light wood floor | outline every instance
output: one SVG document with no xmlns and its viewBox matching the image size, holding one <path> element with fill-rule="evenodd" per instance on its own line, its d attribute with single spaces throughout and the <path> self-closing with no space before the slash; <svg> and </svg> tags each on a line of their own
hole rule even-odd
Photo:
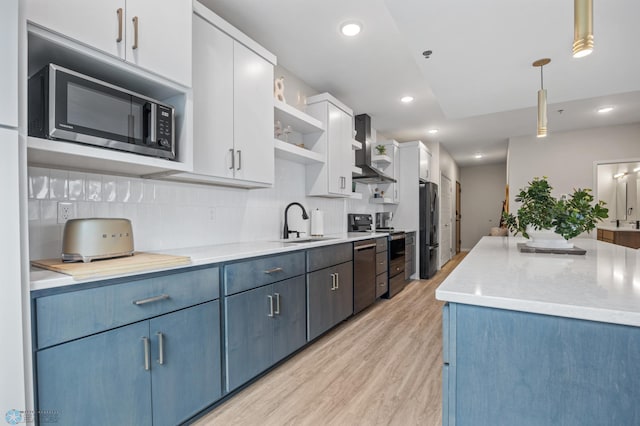
<svg viewBox="0 0 640 426">
<path fill-rule="evenodd" d="M 412 282 L 399 294 L 391 300 L 383 299 L 368 309 L 340 325 L 198 421 L 198 425 L 441 425 L 441 375 L 442 363 L 441 312 L 442 302 L 435 300 L 435 289 L 459 263 L 466 253 L 461 253 L 449 262 L 430 280 L 417 280 Z"/>
</svg>

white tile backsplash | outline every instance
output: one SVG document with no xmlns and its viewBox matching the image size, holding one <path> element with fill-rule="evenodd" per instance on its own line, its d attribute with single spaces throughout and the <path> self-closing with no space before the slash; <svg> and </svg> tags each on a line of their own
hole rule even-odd
<svg viewBox="0 0 640 426">
<path fill-rule="evenodd" d="M 249 190 L 104 175 L 29 167 L 29 204 L 30 258 L 35 259 L 60 256 L 63 225 L 57 225 L 57 199 L 63 199 L 63 182 L 67 189 L 67 199 L 73 203 L 78 217 L 123 217 L 132 220 L 136 250 L 158 250 L 245 241 L 281 239 L 284 209 L 289 202 L 297 201 L 304 205 L 308 213 L 317 208 L 324 211 L 324 234 L 346 232 L 346 213 L 351 212 L 373 212 L 380 210 L 379 206 L 369 204 L 366 195 L 363 201 L 312 197 L 305 197 L 305 165 L 276 158 L 275 184 L 272 188 Z M 289 209 L 289 228 L 310 234 L 310 220 L 301 220 L 301 211 L 297 206 Z M 54 193 L 55 199 L 47 196 Z"/>
</svg>

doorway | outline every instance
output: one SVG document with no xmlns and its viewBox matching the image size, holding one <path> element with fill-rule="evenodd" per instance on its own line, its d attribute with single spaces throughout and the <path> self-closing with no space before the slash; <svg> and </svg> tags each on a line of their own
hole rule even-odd
<svg viewBox="0 0 640 426">
<path fill-rule="evenodd" d="M 461 249 L 461 185 L 459 181 L 456 181 L 456 197 L 455 220 L 456 221 L 455 228 L 455 235 L 456 245 L 455 252 L 456 254 L 460 253 Z"/>
<path fill-rule="evenodd" d="M 440 244 L 440 260 L 441 266 L 447 263 L 452 257 L 452 244 L 453 240 L 452 235 L 453 230 L 452 217 L 452 206 L 453 196 L 452 181 L 444 175 L 441 175 L 441 225 L 440 229 L 441 233 Z"/>
</svg>

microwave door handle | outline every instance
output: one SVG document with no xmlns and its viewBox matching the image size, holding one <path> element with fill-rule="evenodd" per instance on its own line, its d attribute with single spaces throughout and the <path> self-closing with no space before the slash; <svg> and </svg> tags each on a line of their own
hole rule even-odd
<svg viewBox="0 0 640 426">
<path fill-rule="evenodd" d="M 157 142 L 157 104 L 153 103 L 150 103 L 151 110 L 150 111 L 150 127 L 149 131 L 150 141 L 152 144 Z"/>
</svg>

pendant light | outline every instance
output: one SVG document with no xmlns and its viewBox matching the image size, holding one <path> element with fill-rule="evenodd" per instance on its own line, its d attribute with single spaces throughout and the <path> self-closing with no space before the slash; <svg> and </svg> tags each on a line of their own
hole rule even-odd
<svg viewBox="0 0 640 426">
<path fill-rule="evenodd" d="M 546 91 L 543 84 L 543 66 L 550 63 L 551 59 L 547 58 L 543 58 L 533 62 L 532 66 L 540 68 L 541 84 L 541 88 L 538 92 L 538 107 L 537 130 L 537 137 L 542 138 L 547 136 L 547 104 Z"/>
<path fill-rule="evenodd" d="M 592 53 L 594 44 L 593 31 L 593 0 L 574 0 L 574 31 L 573 54 L 573 58 L 580 58 L 588 55 Z"/>
</svg>

